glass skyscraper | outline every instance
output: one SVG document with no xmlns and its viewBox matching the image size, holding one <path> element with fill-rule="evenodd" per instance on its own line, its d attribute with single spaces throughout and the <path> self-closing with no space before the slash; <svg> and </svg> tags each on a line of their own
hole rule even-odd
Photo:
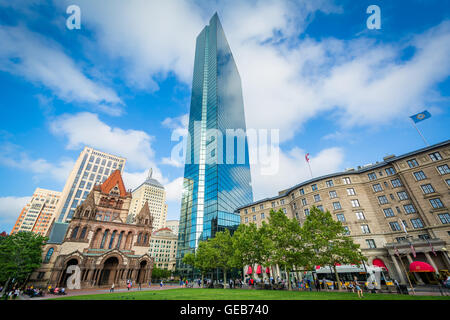
<svg viewBox="0 0 450 320">
<path fill-rule="evenodd" d="M 215 233 L 226 229 L 235 230 L 240 222 L 240 216 L 234 213 L 237 207 L 252 202 L 253 198 L 252 190 L 244 109 L 240 76 L 220 22 L 217 13 L 210 19 L 209 25 L 204 28 L 197 37 L 188 132 L 186 155 L 177 252 L 177 270 L 183 273 L 190 272 L 190 267 L 183 264 L 182 259 L 186 253 L 195 251 L 199 242 L 215 236 Z"/>
</svg>

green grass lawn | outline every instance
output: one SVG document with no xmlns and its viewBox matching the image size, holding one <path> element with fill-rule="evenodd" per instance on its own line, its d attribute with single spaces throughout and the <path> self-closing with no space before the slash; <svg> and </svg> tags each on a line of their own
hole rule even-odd
<svg viewBox="0 0 450 320">
<path fill-rule="evenodd" d="M 311 292 L 262 290 L 218 289 L 200 289 L 178 288 L 178 289 L 126 292 L 74 296 L 58 298 L 51 300 L 358 300 L 357 293 L 337 292 Z M 450 300 L 450 296 L 421 296 L 388 294 L 375 294 L 365 293 L 363 300 Z"/>
</svg>

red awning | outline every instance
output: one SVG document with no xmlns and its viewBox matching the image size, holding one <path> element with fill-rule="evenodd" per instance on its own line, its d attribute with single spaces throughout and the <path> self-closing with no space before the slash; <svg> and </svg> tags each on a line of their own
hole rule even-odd
<svg viewBox="0 0 450 320">
<path fill-rule="evenodd" d="M 269 274 L 270 274 L 270 270 L 269 267 L 266 267 L 266 272 L 264 273 Z"/>
<path fill-rule="evenodd" d="M 378 259 L 374 259 L 372 263 L 375 267 L 376 266 L 386 269 L 388 272 L 388 269 L 383 261 L 384 260 Z"/>
<path fill-rule="evenodd" d="M 257 271 L 256 272 L 257 274 L 261 274 L 262 273 L 262 269 L 260 265 L 257 266 Z"/>
<path fill-rule="evenodd" d="M 415 261 L 410 264 L 409 269 L 410 272 L 435 272 L 435 270 L 430 264 L 423 262 L 419 261 Z"/>
<path fill-rule="evenodd" d="M 252 268 L 250 265 L 248 268 L 247 274 L 252 274 Z"/>
<path fill-rule="evenodd" d="M 320 267 L 322 266 L 319 265 L 315 266 L 315 268 L 316 270 L 322 268 Z"/>
</svg>

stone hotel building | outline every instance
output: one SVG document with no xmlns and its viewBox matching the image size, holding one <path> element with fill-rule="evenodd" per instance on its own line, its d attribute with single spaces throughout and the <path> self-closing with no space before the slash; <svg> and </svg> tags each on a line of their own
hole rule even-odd
<svg viewBox="0 0 450 320">
<path fill-rule="evenodd" d="M 296 218 L 301 224 L 309 213 L 310 208 L 314 205 L 320 209 L 330 211 L 335 219 L 341 221 L 348 233 L 361 248 L 363 253 L 369 260 L 369 265 L 385 266 L 390 276 L 407 283 L 405 272 L 413 261 L 425 262 L 432 266 L 436 273 L 446 274 L 450 267 L 448 252 L 450 241 L 450 140 L 399 156 L 391 155 L 386 157 L 380 162 L 308 180 L 290 188 L 279 192 L 278 196 L 261 200 L 238 208 L 242 224 L 256 223 L 259 227 L 263 221 L 267 221 L 271 209 L 277 210 L 281 209 L 290 218 Z M 430 273 L 408 272 L 412 281 L 419 284 L 431 281 L 432 277 Z M 412 243 L 416 256 L 411 248 Z"/>
</svg>

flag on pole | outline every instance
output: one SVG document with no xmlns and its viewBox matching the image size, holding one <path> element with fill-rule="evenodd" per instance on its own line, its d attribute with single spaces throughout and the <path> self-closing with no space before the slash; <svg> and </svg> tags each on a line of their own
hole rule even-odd
<svg viewBox="0 0 450 320">
<path fill-rule="evenodd" d="M 307 162 L 308 166 L 311 176 L 312 179 L 313 177 L 313 176 L 311 168 L 309 161 L 310 161 L 309 157 L 309 153 L 306 153 L 305 155 L 305 159 Z"/>
<path fill-rule="evenodd" d="M 431 249 L 432 253 L 436 256 L 437 256 L 437 253 L 435 252 L 433 247 L 429 240 L 427 238 L 426 242 L 427 241 Z"/>
<path fill-rule="evenodd" d="M 416 255 L 415 248 L 414 248 L 412 243 L 410 241 L 410 245 L 411 251 L 412 253 L 414 258 L 416 258 Z"/>
<path fill-rule="evenodd" d="M 424 110 L 424 111 L 411 116 L 409 117 L 415 122 L 413 123 L 417 123 L 419 122 L 427 119 L 431 117 L 431 114 L 426 110 Z"/>
<path fill-rule="evenodd" d="M 404 232 L 407 234 L 409 232 L 407 232 L 405 223 L 403 222 L 404 221 L 399 219 L 400 222 L 402 226 Z"/>
<path fill-rule="evenodd" d="M 401 258 L 400 257 L 400 255 L 398 250 L 397 247 L 394 247 L 395 255 L 396 253 L 397 257 Z"/>
</svg>

